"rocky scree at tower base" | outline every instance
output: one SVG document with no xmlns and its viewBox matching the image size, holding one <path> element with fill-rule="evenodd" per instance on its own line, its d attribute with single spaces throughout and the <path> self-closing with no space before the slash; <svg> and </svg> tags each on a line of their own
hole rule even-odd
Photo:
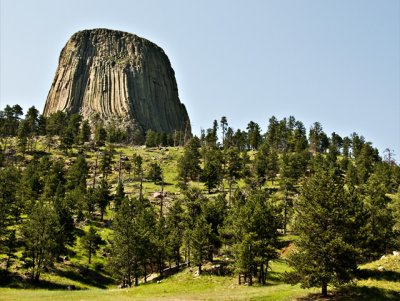
<svg viewBox="0 0 400 301">
<path fill-rule="evenodd" d="M 134 34 L 106 29 L 82 30 L 74 34 L 65 45 L 60 54 L 58 67 L 46 101 L 43 114 L 47 116 L 60 110 L 69 114 L 79 113 L 92 124 L 100 121 L 105 123 L 114 122 L 118 126 L 128 130 L 144 132 L 149 129 L 159 132 L 171 133 L 176 130 L 191 133 L 190 122 L 185 106 L 180 102 L 174 71 L 167 56 L 162 49 L 155 44 Z"/>
</svg>

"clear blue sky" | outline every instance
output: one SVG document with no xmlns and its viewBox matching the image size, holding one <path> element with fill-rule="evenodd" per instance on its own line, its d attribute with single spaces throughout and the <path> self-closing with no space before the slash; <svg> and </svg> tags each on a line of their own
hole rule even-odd
<svg viewBox="0 0 400 301">
<path fill-rule="evenodd" d="M 382 152 L 387 147 L 394 150 L 400 162 L 400 1 L 396 0 L 375 1 L 359 0 L 286 0 L 190 1 L 186 0 L 166 1 L 161 0 L 105 1 L 97 0 L 41 1 L 1 0 L 0 54 L 1 58 L 0 109 L 7 104 L 21 104 L 25 110 L 34 104 L 41 112 L 56 69 L 60 51 L 72 34 L 80 30 L 100 27 L 127 31 L 149 39 L 164 49 L 175 71 L 181 100 L 187 106 L 194 133 L 198 134 L 201 128 L 211 127 L 212 121 L 225 115 L 231 127 L 244 129 L 250 120 L 258 122 L 264 131 L 272 114 L 278 118 L 293 115 L 308 127 L 314 122 L 319 120 L 328 136 L 333 130 L 343 136 L 356 132 L 362 135 Z"/>
</svg>

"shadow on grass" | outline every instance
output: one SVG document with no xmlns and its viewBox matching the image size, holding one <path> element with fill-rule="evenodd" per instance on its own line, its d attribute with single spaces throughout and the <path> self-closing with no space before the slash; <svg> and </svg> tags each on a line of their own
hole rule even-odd
<svg viewBox="0 0 400 301">
<path fill-rule="evenodd" d="M 1 271 L 0 276 L 0 287 L 6 287 L 19 289 L 33 289 L 38 288 L 52 290 L 56 290 L 71 289 L 75 290 L 80 288 L 74 285 L 70 284 L 60 284 L 45 280 L 40 280 L 36 282 L 31 281 L 29 278 L 22 277 L 22 276 L 16 273 L 6 273 L 3 271 Z M 96 271 L 92 270 L 82 267 L 74 267 L 74 269 L 68 270 L 56 270 L 55 273 L 59 276 L 71 280 L 78 282 L 82 285 L 86 285 L 91 286 L 102 289 L 106 289 L 108 285 L 114 284 L 115 282 L 112 278 L 102 274 Z"/>
<path fill-rule="evenodd" d="M 395 291 L 391 290 L 374 287 L 360 286 L 353 286 L 351 287 L 347 287 L 336 291 L 329 294 L 327 298 L 321 297 L 321 294 L 310 294 L 305 297 L 297 298 L 296 301 L 313 301 L 320 300 L 349 301 L 355 300 L 372 301 L 383 300 L 392 301 L 396 301 L 400 300 L 400 292 Z"/>
<path fill-rule="evenodd" d="M 36 289 L 59 290 L 66 290 L 71 289 L 71 285 L 54 283 L 49 281 L 44 280 L 40 280 L 36 282 L 32 281 L 28 278 L 21 277 L 19 274 L 10 272 L 6 273 L 1 272 L 0 275 L 0 287 L 4 287 L 18 289 Z M 75 287 L 72 289 L 80 289 Z"/>
<path fill-rule="evenodd" d="M 104 275 L 96 271 L 82 267 L 72 270 L 56 270 L 57 275 L 76 281 L 82 284 L 91 286 L 103 289 L 107 288 L 107 286 L 116 282 L 110 277 Z"/>
<path fill-rule="evenodd" d="M 383 280 L 396 282 L 400 282 L 400 274 L 399 272 L 391 271 L 381 271 L 373 269 L 360 269 L 357 274 L 357 278 L 362 279 L 368 279 Z"/>
</svg>

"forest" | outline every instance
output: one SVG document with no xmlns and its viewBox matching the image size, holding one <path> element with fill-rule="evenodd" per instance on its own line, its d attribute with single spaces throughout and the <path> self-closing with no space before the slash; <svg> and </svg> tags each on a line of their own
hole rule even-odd
<svg viewBox="0 0 400 301">
<path fill-rule="evenodd" d="M 336 289 L 353 282 L 360 274 L 359 266 L 379 259 L 400 249 L 400 169 L 393 150 L 387 148 L 382 154 L 360 134 L 355 133 L 342 137 L 336 133 L 326 134 L 321 123 L 316 122 L 307 130 L 304 124 L 292 116 L 279 120 L 273 116 L 265 122 L 265 132 L 257 122 L 250 121 L 245 129 L 232 129 L 224 116 L 195 137 L 184 130 L 161 134 L 148 129 L 147 134 L 124 132 L 117 124 L 83 120 L 79 114 L 68 115 L 60 111 L 46 118 L 33 106 L 24 114 L 20 105 L 6 106 L 0 113 L 0 286 L 17 287 L 40 287 L 44 275 L 67 276 L 74 267 L 79 276 L 104 288 L 111 285 L 122 287 L 138 286 L 154 279 L 161 281 L 184 269 L 189 269 L 199 277 L 204 274 L 230 275 L 246 286 L 264 286 L 268 284 L 272 265 L 282 259 L 288 267 L 282 274 L 282 281 L 289 284 L 300 284 L 302 288 L 318 288 L 320 294 L 326 298 L 330 289 Z"/>
</svg>

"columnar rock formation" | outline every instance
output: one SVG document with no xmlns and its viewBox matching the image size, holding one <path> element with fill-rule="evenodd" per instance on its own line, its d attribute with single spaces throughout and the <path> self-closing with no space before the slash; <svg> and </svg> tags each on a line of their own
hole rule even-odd
<svg viewBox="0 0 400 301">
<path fill-rule="evenodd" d="M 82 30 L 74 34 L 67 43 L 61 52 L 57 70 L 47 98 L 43 114 L 47 116 L 59 110 L 69 113 L 80 113 L 86 119 L 100 118 L 106 123 L 112 120 L 117 121 L 121 126 L 135 128 L 144 131 L 150 129 L 160 132 L 171 132 L 178 130 L 190 132 L 190 121 L 185 107 L 179 100 L 175 76 L 168 57 L 160 47 L 145 39 L 129 33 L 105 29 Z"/>
</svg>

